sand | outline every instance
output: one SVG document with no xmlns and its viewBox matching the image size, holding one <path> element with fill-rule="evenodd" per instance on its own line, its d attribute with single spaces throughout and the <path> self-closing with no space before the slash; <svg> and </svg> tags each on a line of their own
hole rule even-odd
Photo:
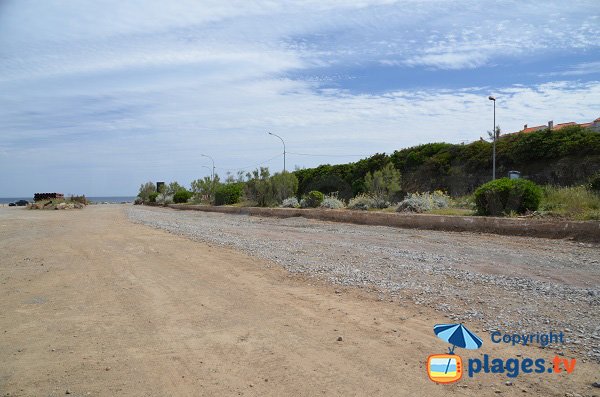
<svg viewBox="0 0 600 397">
<path fill-rule="evenodd" d="M 429 381 L 424 368 L 428 355 L 446 352 L 447 345 L 432 333 L 433 324 L 448 322 L 442 314 L 410 303 L 378 300 L 378 295 L 365 289 L 336 286 L 290 274 L 277 265 L 225 248 L 208 245 L 127 221 L 121 205 L 93 206 L 77 211 L 30 211 L 20 208 L 0 208 L 0 358 L 0 395 L 21 396 L 72 395 L 111 396 L 196 396 L 200 395 L 301 396 L 330 395 L 350 396 L 455 395 L 531 395 L 600 394 L 590 385 L 597 380 L 599 365 L 579 360 L 573 374 L 526 374 L 510 380 L 501 374 L 480 374 L 451 385 L 439 385 Z M 482 348 L 475 352 L 457 351 L 464 359 L 488 354 L 495 357 L 554 357 L 541 349 L 492 344 L 486 339 Z M 480 331 L 474 322 L 472 331 Z"/>
</svg>

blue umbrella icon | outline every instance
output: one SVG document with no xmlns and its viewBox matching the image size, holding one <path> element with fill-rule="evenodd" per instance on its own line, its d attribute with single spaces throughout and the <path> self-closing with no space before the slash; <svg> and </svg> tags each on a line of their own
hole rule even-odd
<svg viewBox="0 0 600 397">
<path fill-rule="evenodd" d="M 482 344 L 482 340 L 476 335 L 461 324 L 438 324 L 434 326 L 434 333 L 441 339 L 453 345 L 449 350 L 449 354 L 454 354 L 455 347 L 459 347 L 469 349 L 478 349 Z M 451 360 L 450 358 L 445 372 L 447 373 Z"/>
<path fill-rule="evenodd" d="M 453 354 L 455 347 L 459 347 L 469 349 L 478 349 L 482 344 L 482 340 L 476 335 L 461 324 L 439 324 L 434 326 L 434 333 L 443 340 L 453 345 L 452 348 L 449 348 L 449 353 Z"/>
</svg>

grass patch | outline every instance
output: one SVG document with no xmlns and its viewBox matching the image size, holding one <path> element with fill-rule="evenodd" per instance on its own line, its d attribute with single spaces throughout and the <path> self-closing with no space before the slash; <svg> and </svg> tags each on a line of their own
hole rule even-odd
<svg viewBox="0 0 600 397">
<path fill-rule="evenodd" d="M 600 220 L 600 195 L 592 191 L 585 186 L 564 187 L 550 186 L 543 187 L 543 197 L 540 206 L 540 212 L 544 215 L 555 217 L 579 220 Z"/>
<path fill-rule="evenodd" d="M 434 209 L 427 212 L 427 214 L 444 215 L 469 216 L 471 216 L 475 215 L 475 211 L 471 209 L 465 208 L 453 208 L 451 207 L 449 208 Z"/>
</svg>

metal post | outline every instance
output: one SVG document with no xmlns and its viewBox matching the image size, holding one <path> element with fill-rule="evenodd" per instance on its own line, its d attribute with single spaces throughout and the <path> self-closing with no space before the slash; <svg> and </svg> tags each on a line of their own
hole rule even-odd
<svg viewBox="0 0 600 397">
<path fill-rule="evenodd" d="M 212 180 L 214 183 L 215 173 L 215 166 L 214 159 L 210 156 L 204 154 L 200 154 L 201 156 L 209 158 L 212 162 Z"/>
<path fill-rule="evenodd" d="M 493 136 L 493 165 L 492 180 L 496 180 L 496 124 L 495 117 L 496 119 L 495 110 L 496 98 L 490 95 L 488 99 L 493 101 L 493 128 L 492 132 Z"/>
<path fill-rule="evenodd" d="M 286 172 L 286 148 L 284 140 L 278 135 L 270 132 L 268 132 L 268 134 L 274 136 L 278 137 L 281 141 L 283 145 L 283 149 L 284 161 L 283 171 Z"/>
</svg>

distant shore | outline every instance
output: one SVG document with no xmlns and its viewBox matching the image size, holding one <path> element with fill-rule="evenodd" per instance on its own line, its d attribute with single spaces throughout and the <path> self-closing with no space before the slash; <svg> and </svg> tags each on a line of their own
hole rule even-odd
<svg viewBox="0 0 600 397">
<path fill-rule="evenodd" d="M 91 196 L 86 198 L 93 203 L 110 203 L 110 204 L 126 202 L 132 202 L 135 200 L 135 196 L 99 196 L 95 197 Z M 0 197 L 0 206 L 5 206 L 12 202 L 15 202 L 19 200 L 25 200 L 33 203 L 33 197 L 10 197 L 4 198 Z M 71 196 L 65 196 L 66 199 Z"/>
</svg>

